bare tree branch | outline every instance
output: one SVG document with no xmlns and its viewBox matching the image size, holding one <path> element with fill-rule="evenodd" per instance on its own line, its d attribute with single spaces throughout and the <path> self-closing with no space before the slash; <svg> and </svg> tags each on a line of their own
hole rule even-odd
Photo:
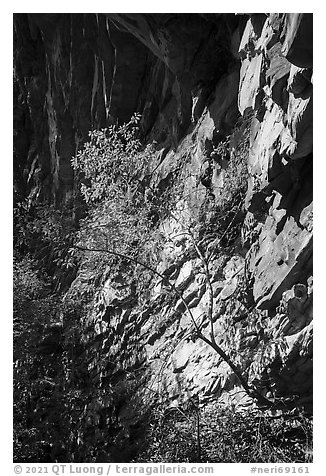
<svg viewBox="0 0 326 476">
<path fill-rule="evenodd" d="M 269 408 L 275 403 L 262 396 L 255 387 L 250 386 L 239 368 L 233 363 L 231 359 L 215 341 L 213 330 L 211 328 L 211 340 L 204 335 L 196 322 L 194 317 L 189 307 L 182 294 L 171 281 L 162 274 L 150 266 L 135 258 L 113 250 L 93 249 L 88 248 L 77 245 L 73 248 L 87 252 L 97 252 L 106 253 L 129 261 L 141 266 L 159 277 L 180 299 L 184 305 L 187 312 L 194 326 L 197 335 L 201 340 L 207 344 L 227 363 L 234 373 L 248 395 L 252 398 L 256 399 L 259 404 Z M 209 281 L 209 273 L 205 276 Z M 211 294 L 213 291 L 210 282 Z M 208 306 L 211 310 L 212 303 Z M 212 318 L 211 320 L 211 327 L 212 325 Z M 203 258 L 205 262 L 207 261 Z"/>
</svg>

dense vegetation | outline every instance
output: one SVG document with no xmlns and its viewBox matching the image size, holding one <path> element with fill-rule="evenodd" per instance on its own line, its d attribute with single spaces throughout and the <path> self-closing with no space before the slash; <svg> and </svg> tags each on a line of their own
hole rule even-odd
<svg viewBox="0 0 326 476">
<path fill-rule="evenodd" d="M 224 409 L 218 412 L 192 407 L 167 410 L 161 401 L 153 409 L 143 402 L 138 391 L 146 383 L 147 373 L 141 362 L 134 365 L 132 372 L 109 360 L 109 350 L 114 341 L 108 324 L 105 332 L 98 332 L 96 314 L 101 311 L 100 291 L 108 276 L 115 276 L 134 289 L 134 309 L 140 312 L 146 308 L 146 301 L 165 238 L 159 226 L 162 219 L 171 213 L 184 190 L 168 185 L 163 193 L 150 187 L 149 171 L 154 154 L 153 147 L 143 147 L 138 138 L 138 115 L 127 124 L 89 133 L 89 140 L 73 159 L 72 163 L 84 202 L 68 203 L 59 210 L 51 205 L 28 201 L 17 204 L 15 208 L 14 257 L 14 440 L 16 461 L 60 462 L 131 461 L 174 462 L 178 461 L 245 462 L 308 461 L 311 429 L 309 421 L 300 416 L 291 424 L 283 417 L 276 421 L 259 412 L 254 415 L 240 414 Z M 182 225 L 183 233 L 192 244 L 190 250 L 202 258 L 203 267 L 208 269 L 209 256 L 204 255 L 210 237 L 215 236 L 215 245 L 229 252 L 239 236 L 244 215 L 242 207 L 246 188 L 245 157 L 247 145 L 246 129 L 241 125 L 239 129 L 245 138 L 234 146 L 235 133 L 216 148 L 215 154 L 229 161 L 223 192 L 218 198 L 218 207 L 212 197 L 212 190 L 207 187 L 207 198 Z M 118 417 L 118 409 L 127 399 L 139 408 L 139 423 L 130 435 L 124 434 Z M 166 281 L 170 298 L 176 290 Z"/>
<path fill-rule="evenodd" d="M 287 462 L 312 462 L 312 433 L 311 422 L 302 415 L 274 418 L 260 412 L 236 412 L 234 408 L 220 407 L 215 404 L 209 404 L 202 410 L 191 404 L 184 408 L 157 409 L 151 416 L 148 432 L 149 445 L 139 454 L 137 461 L 146 462 L 182 462 L 243 463 L 264 462 L 268 463 Z"/>
</svg>

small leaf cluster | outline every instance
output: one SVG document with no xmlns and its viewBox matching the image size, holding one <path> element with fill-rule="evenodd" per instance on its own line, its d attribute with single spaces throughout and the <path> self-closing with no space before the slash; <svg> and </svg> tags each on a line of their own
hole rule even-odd
<svg viewBox="0 0 326 476">
<path fill-rule="evenodd" d="M 137 172 L 141 173 L 150 153 L 150 148 L 143 148 L 138 136 L 138 123 L 141 116 L 135 114 L 128 123 L 119 126 L 114 124 L 108 128 L 97 130 L 89 131 L 89 141 L 85 143 L 83 147 L 72 160 L 72 166 L 75 171 L 79 173 L 82 180 L 81 191 L 86 203 L 90 205 L 95 204 L 107 199 L 111 200 L 124 198 L 131 199 L 133 194 L 137 192 L 137 182 L 135 179 Z"/>
</svg>

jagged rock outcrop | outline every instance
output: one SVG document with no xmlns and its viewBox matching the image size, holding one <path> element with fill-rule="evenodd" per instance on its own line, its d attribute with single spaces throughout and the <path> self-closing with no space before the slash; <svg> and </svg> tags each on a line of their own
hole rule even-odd
<svg viewBox="0 0 326 476">
<path fill-rule="evenodd" d="M 222 250 L 215 235 L 208 241 L 213 257 L 210 264 L 214 309 L 214 329 L 219 345 L 232 354 L 232 358 L 266 397 L 292 397 L 296 404 L 311 410 L 312 345 L 312 15 L 308 14 L 202 14 L 86 14 L 20 14 L 15 16 L 15 76 L 16 184 L 18 193 L 64 201 L 73 195 L 73 179 L 70 158 L 86 138 L 88 129 L 107 125 L 114 120 L 126 121 L 134 111 L 141 111 L 143 137 L 150 142 L 155 140 L 157 152 L 149 180 L 153 188 L 162 189 L 176 176 L 181 178 L 185 195 L 196 197 L 179 207 L 181 221 L 196 215 L 208 193 L 215 204 L 221 203 L 221 191 L 227 188 L 232 163 L 246 185 L 245 207 L 241 207 L 240 234 L 226 243 L 228 250 Z M 167 397 L 170 402 L 184 400 L 197 393 L 202 402 L 213 397 L 246 405 L 253 403 L 242 390 L 228 365 L 208 346 L 193 335 L 191 321 L 181 299 L 167 299 L 163 283 L 156 282 L 145 310 L 140 314 L 135 307 L 133 291 L 123 288 L 111 278 L 99 293 L 96 311 L 92 316 L 97 335 L 103 334 L 103 351 L 114 365 L 109 369 L 118 376 L 147 367 L 151 375 L 146 387 Z M 171 238 L 163 253 L 160 268 L 179 291 L 198 323 L 208 330 L 207 310 L 209 295 L 199 256 L 190 252 L 189 241 L 175 238 L 181 230 L 178 222 L 171 218 L 162 223 L 162 232 Z M 131 401 L 120 407 L 120 417 L 129 429 L 137 417 L 129 412 Z M 242 299 L 243 286 L 251 290 L 250 302 Z M 240 155 L 245 163 L 245 175 L 236 160 Z M 228 152 L 223 145 L 230 135 Z"/>
</svg>

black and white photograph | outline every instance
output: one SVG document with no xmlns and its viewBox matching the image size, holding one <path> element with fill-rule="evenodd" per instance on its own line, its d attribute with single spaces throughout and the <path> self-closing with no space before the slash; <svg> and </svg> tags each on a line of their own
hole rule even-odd
<svg viewBox="0 0 326 476">
<path fill-rule="evenodd" d="M 192 464 L 198 473 L 205 473 L 217 463 L 284 464 L 308 472 L 313 459 L 313 23 L 314 13 L 185 13 L 11 13 L 13 40 L 13 289 L 13 458 L 16 474 L 31 464 L 52 463 L 52 475 L 61 463 L 72 463 L 85 473 L 103 463 L 124 463 L 135 469 L 149 463 L 162 475 L 166 464 Z M 120 8 L 118 3 L 105 5 L 108 11 Z"/>
</svg>

